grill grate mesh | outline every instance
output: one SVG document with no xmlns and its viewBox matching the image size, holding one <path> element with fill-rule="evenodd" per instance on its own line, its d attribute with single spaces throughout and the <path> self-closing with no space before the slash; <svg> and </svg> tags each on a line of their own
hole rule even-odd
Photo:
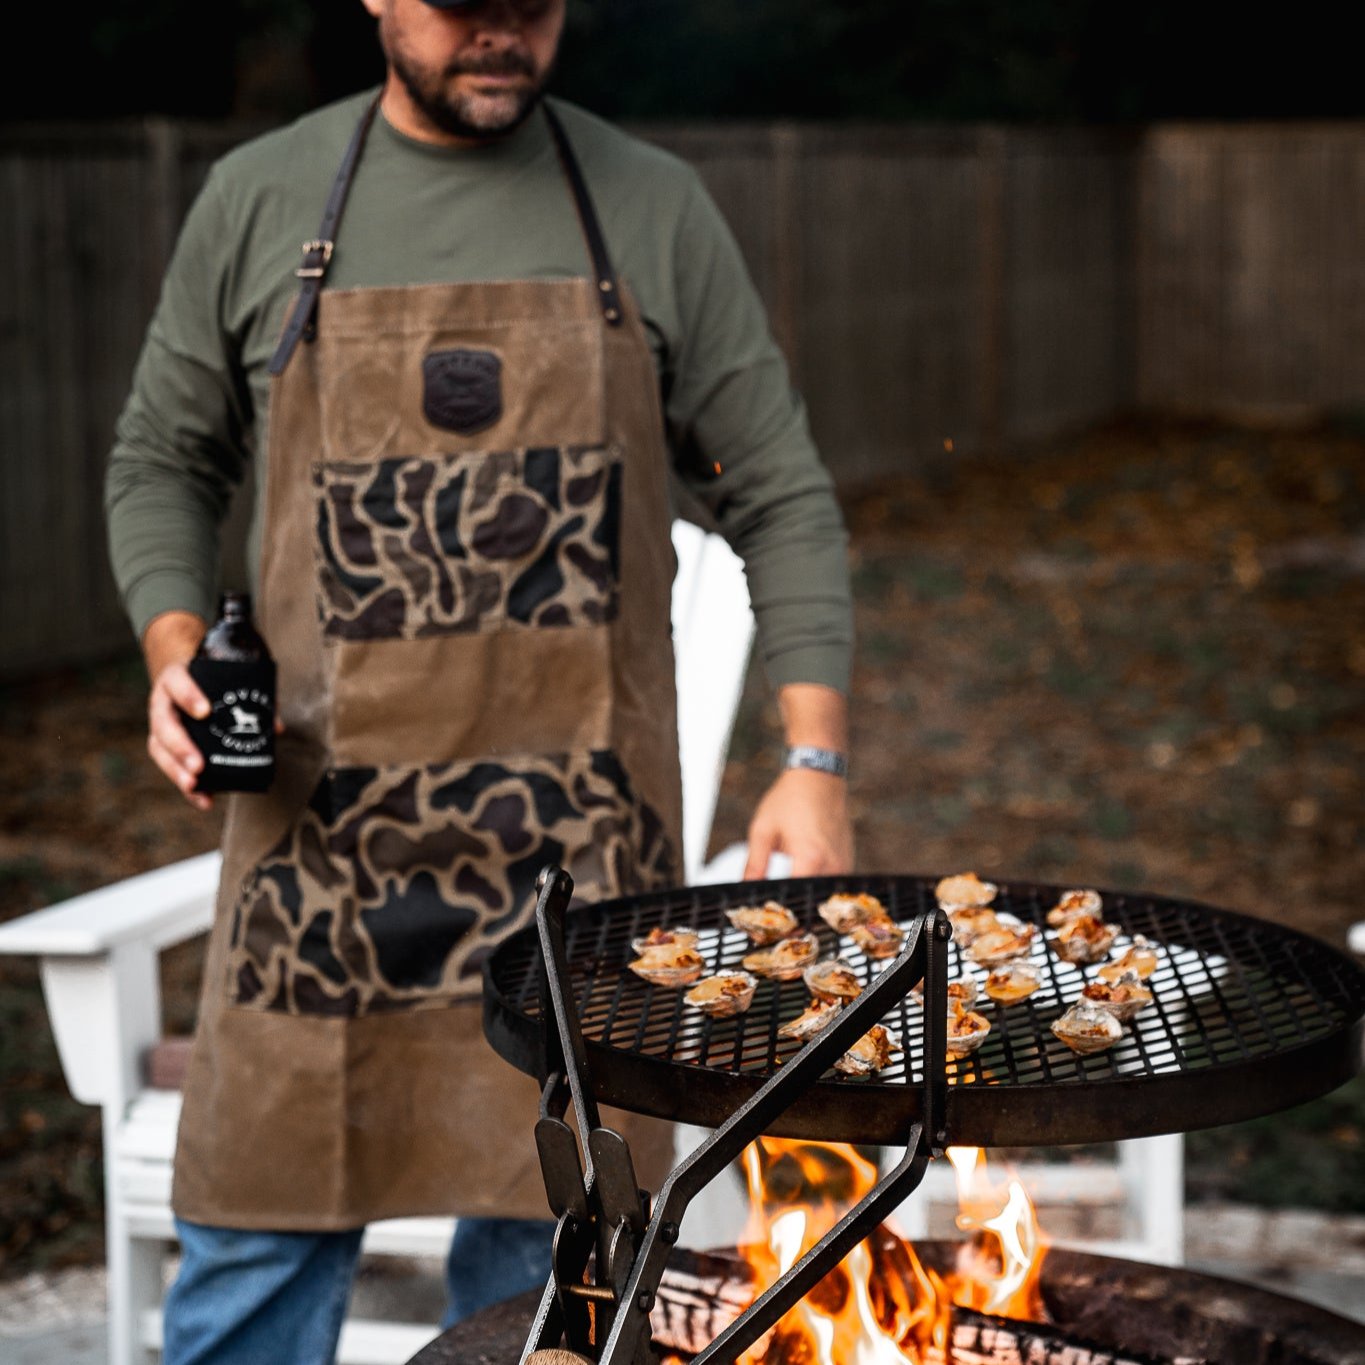
<svg viewBox="0 0 1365 1365">
<path fill-rule="evenodd" d="M 1266 922 L 1192 903 L 1125 893 L 1103 893 L 1104 917 L 1122 927 L 1111 960 L 1142 934 L 1158 951 L 1158 967 L 1146 983 L 1155 997 L 1112 1049 L 1090 1056 L 1075 1055 L 1052 1034 L 1049 1027 L 1104 965 L 1076 966 L 1060 960 L 1047 944 L 1046 916 L 1061 888 L 1017 883 L 1001 886 L 993 908 L 1039 926 L 1030 959 L 1043 970 L 1043 987 L 1022 1001 L 1004 1007 L 981 994 L 974 1008 L 990 1020 L 993 1029 L 978 1052 L 948 1063 L 949 1085 L 1000 1087 L 1143 1080 L 1254 1064 L 1340 1034 L 1365 1014 L 1365 977 L 1348 959 L 1317 941 Z M 800 1050 L 801 1043 L 777 1036 L 777 1025 L 798 1015 L 810 1001 L 804 982 L 760 982 L 750 1011 L 733 1019 L 711 1019 L 684 1005 L 683 991 L 648 985 L 628 970 L 632 939 L 657 926 L 695 930 L 707 972 L 738 967 L 753 945 L 724 918 L 724 910 L 772 898 L 789 907 L 821 940 L 822 956 L 841 955 L 868 982 L 886 963 L 871 960 L 820 920 L 815 907 L 835 890 L 872 892 L 898 922 L 934 910 L 936 877 L 863 877 L 730 885 L 658 893 L 581 909 L 567 917 L 570 986 L 586 1039 L 613 1053 L 668 1063 L 686 1073 L 718 1072 L 761 1080 Z M 508 939 L 490 962 L 488 988 L 510 1013 L 538 1023 L 537 954 L 533 930 Z M 916 1079 L 923 1048 L 923 1011 L 909 996 L 884 1016 L 886 1025 L 900 1035 L 905 1048 L 874 1082 L 829 1078 L 821 1084 L 844 1089 L 904 1085 Z M 983 985 L 987 969 L 968 962 L 955 943 L 950 946 L 950 979 L 971 974 Z"/>
</svg>

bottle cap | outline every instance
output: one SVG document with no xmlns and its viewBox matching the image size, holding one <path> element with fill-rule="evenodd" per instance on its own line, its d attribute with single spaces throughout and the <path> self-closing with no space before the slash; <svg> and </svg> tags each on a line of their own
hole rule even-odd
<svg viewBox="0 0 1365 1365">
<path fill-rule="evenodd" d="M 221 592 L 219 602 L 219 615 L 224 617 L 229 615 L 247 617 L 251 616 L 251 597 L 248 592 L 232 590 Z"/>
</svg>

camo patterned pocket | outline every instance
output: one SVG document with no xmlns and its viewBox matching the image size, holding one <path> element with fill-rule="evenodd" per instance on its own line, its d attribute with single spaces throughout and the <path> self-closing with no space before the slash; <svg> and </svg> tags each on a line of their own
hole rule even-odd
<svg viewBox="0 0 1365 1365">
<path fill-rule="evenodd" d="M 334 640 L 412 639 L 452 633 L 601 624 L 615 617 L 618 603 L 621 460 L 604 447 L 561 446 L 431 457 L 390 458 L 364 462 L 317 462 L 313 467 L 317 517 L 315 550 L 320 613 L 325 637 Z"/>
<path fill-rule="evenodd" d="M 317 1016 L 345 1017 L 443 1006 L 480 994 L 482 963 L 498 942 L 527 922 L 533 911 L 535 878 L 546 862 L 564 865 L 584 898 L 635 894 L 675 884 L 678 872 L 673 845 L 654 809 L 639 796 L 613 750 L 602 750 L 467 761 L 420 768 L 337 768 L 322 777 L 306 809 L 246 879 L 233 910 L 226 981 L 228 1004 L 239 1008 Z"/>
</svg>

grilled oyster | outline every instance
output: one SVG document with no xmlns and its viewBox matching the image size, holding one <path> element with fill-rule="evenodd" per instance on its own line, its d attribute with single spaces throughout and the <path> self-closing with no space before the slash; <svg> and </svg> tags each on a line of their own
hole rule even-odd
<svg viewBox="0 0 1365 1365">
<path fill-rule="evenodd" d="M 802 976 L 812 996 L 818 1000 L 848 1002 L 856 998 L 862 990 L 862 984 L 855 969 L 841 958 L 831 958 L 812 963 L 803 969 Z"/>
<path fill-rule="evenodd" d="M 634 951 L 639 955 L 644 956 L 655 950 L 670 948 L 695 948 L 699 940 L 698 932 L 685 929 L 671 930 L 656 926 L 646 935 L 633 939 L 631 945 Z"/>
<path fill-rule="evenodd" d="M 1016 1003 L 1037 991 L 1042 984 L 1042 973 L 1038 966 L 1028 961 L 1011 960 L 994 967 L 988 975 L 984 987 L 987 996 L 1002 1004 Z"/>
<path fill-rule="evenodd" d="M 940 905 L 945 908 L 963 906 L 979 907 L 989 905 L 995 898 L 998 888 L 995 884 L 983 881 L 973 871 L 942 878 L 936 885 L 935 893 Z"/>
<path fill-rule="evenodd" d="M 1106 1050 L 1123 1036 L 1123 1027 L 1112 1013 L 1088 1001 L 1083 1001 L 1074 1005 L 1051 1024 L 1051 1032 L 1076 1053 L 1086 1055 Z"/>
<path fill-rule="evenodd" d="M 868 957 L 879 959 L 893 957 L 900 951 L 905 932 L 888 918 L 875 918 L 853 926 L 849 932 L 855 943 Z"/>
<path fill-rule="evenodd" d="M 742 960 L 743 967 L 756 975 L 777 980 L 793 980 L 800 976 L 803 968 L 816 960 L 819 953 L 819 941 L 813 933 L 805 933 L 784 939 L 772 946 L 747 955 Z"/>
<path fill-rule="evenodd" d="M 1158 953 L 1144 936 L 1135 935 L 1129 948 L 1116 960 L 1106 964 L 1097 971 L 1098 977 L 1109 982 L 1116 982 L 1127 972 L 1134 971 L 1142 981 L 1148 979 L 1156 969 L 1158 962 Z"/>
<path fill-rule="evenodd" d="M 890 1063 L 892 1054 L 901 1050 L 900 1042 L 896 1035 L 881 1024 L 876 1024 L 834 1063 L 835 1069 L 846 1075 L 861 1078 L 876 1074 Z"/>
<path fill-rule="evenodd" d="M 1084 987 L 1081 993 L 1083 999 L 1114 1015 L 1122 1023 L 1129 1022 L 1154 999 L 1152 992 L 1144 986 L 1136 971 L 1129 970 L 1120 975 L 1116 982 L 1097 980 Z"/>
<path fill-rule="evenodd" d="M 965 950 L 966 956 L 983 966 L 994 966 L 1012 959 L 1027 956 L 1037 931 L 1034 925 L 1021 923 L 1011 917 L 1000 916 L 996 927 L 976 937 Z"/>
<path fill-rule="evenodd" d="M 727 910 L 726 914 L 732 925 L 746 933 L 753 943 L 760 945 L 774 943 L 795 931 L 798 926 L 797 918 L 789 909 L 774 901 L 769 901 L 760 906 L 748 906 Z"/>
<path fill-rule="evenodd" d="M 745 1012 L 752 1002 L 757 983 L 756 977 L 745 971 L 723 970 L 701 980 L 686 993 L 684 1000 L 688 1005 L 714 1017 L 730 1017 Z"/>
<path fill-rule="evenodd" d="M 1047 922 L 1051 927 L 1056 927 L 1081 914 L 1100 916 L 1102 909 L 1102 901 L 1098 892 L 1090 889 L 1075 889 L 1062 892 L 1056 905 L 1048 911 Z"/>
<path fill-rule="evenodd" d="M 967 976 L 954 979 L 947 984 L 945 993 L 948 1009 L 969 1008 L 978 998 L 978 987 L 975 978 Z M 923 980 L 912 988 L 911 993 L 922 1006 L 923 1000 Z"/>
<path fill-rule="evenodd" d="M 951 1058 L 962 1058 L 977 1050 L 991 1030 L 991 1023 L 982 1014 L 966 1009 L 950 1010 L 947 1024 L 946 1053 Z"/>
<path fill-rule="evenodd" d="M 702 957 L 692 947 L 673 946 L 651 949 L 629 964 L 629 969 L 651 984 L 667 987 L 680 987 L 696 982 L 702 974 L 704 963 Z"/>
<path fill-rule="evenodd" d="M 837 933 L 849 933 L 854 926 L 872 919 L 889 919 L 883 904 L 876 897 L 866 893 L 836 893 L 825 900 L 817 907 L 819 915 Z"/>
<path fill-rule="evenodd" d="M 840 1004 L 828 1000 L 814 999 L 805 1011 L 795 1018 L 780 1025 L 777 1030 L 778 1036 L 805 1041 L 822 1029 L 837 1016 L 841 1008 Z"/>
<path fill-rule="evenodd" d="M 966 947 L 978 937 L 1000 926 L 996 912 L 987 907 L 959 906 L 951 906 L 945 911 L 953 929 L 955 939 L 961 946 Z"/>
<path fill-rule="evenodd" d="M 1093 914 L 1081 913 L 1067 920 L 1051 939 L 1052 946 L 1059 957 L 1076 964 L 1088 964 L 1101 961 L 1106 957 L 1119 932 L 1119 926 L 1104 922 Z"/>
</svg>

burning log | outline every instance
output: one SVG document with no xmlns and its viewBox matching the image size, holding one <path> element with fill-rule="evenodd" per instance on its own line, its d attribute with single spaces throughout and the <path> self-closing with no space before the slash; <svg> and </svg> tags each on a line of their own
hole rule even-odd
<svg viewBox="0 0 1365 1365">
<path fill-rule="evenodd" d="M 1202 1358 L 1170 1357 L 1110 1349 L 1083 1341 L 1070 1333 L 1044 1323 L 1001 1319 L 958 1306 L 953 1311 L 948 1353 L 930 1349 L 924 1365 L 1206 1365 Z M 741 1313 L 754 1296 L 752 1269 L 741 1255 L 691 1252 L 684 1263 L 667 1269 L 651 1319 L 652 1334 L 657 1346 L 684 1357 L 700 1351 Z M 896 1239 L 878 1238 L 874 1243 L 874 1259 L 882 1269 L 898 1262 Z M 779 1340 L 768 1355 L 770 1361 L 787 1356 Z"/>
<path fill-rule="evenodd" d="M 656 1343 L 683 1354 L 694 1354 L 708 1344 L 744 1310 L 754 1297 L 752 1269 L 739 1256 L 714 1253 L 689 1252 L 685 1260 L 666 1268 L 650 1318 L 651 1333 Z"/>
<path fill-rule="evenodd" d="M 953 1325 L 946 1365 L 1208 1365 L 1203 1361 L 1187 1357 L 1161 1358 L 1124 1351 L 1118 1352 L 1080 1342 L 1069 1334 L 1047 1325 L 989 1318 L 967 1309 L 954 1309 Z"/>
</svg>

